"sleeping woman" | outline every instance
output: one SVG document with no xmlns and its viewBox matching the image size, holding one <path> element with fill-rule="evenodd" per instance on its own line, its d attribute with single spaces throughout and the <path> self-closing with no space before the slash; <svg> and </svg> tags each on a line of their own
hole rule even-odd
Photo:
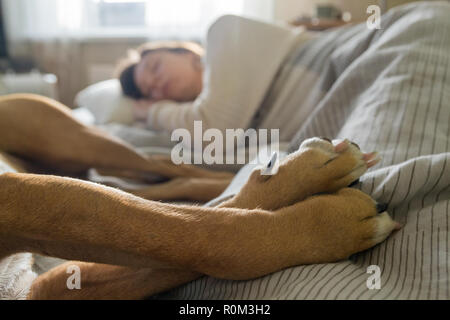
<svg viewBox="0 0 450 320">
<path fill-rule="evenodd" d="M 299 48 L 313 36 L 302 29 L 285 27 L 228 15 L 218 19 L 209 29 L 205 53 L 202 47 L 193 43 L 179 42 L 157 42 L 144 45 L 133 54 L 123 66 L 119 77 L 124 94 L 139 101 L 135 105 L 134 113 L 137 120 L 144 121 L 150 130 L 170 132 L 179 128 L 186 128 L 193 134 L 194 121 L 202 121 L 203 129 L 216 128 L 223 132 L 227 129 L 252 128 L 280 129 L 280 141 L 290 141 L 304 118 L 311 111 L 312 106 L 301 106 L 298 99 L 285 99 L 286 93 L 282 90 L 275 90 L 281 74 L 293 66 L 289 61 L 293 59 Z M 289 95 L 299 96 L 304 89 L 299 88 L 298 92 Z"/>
</svg>

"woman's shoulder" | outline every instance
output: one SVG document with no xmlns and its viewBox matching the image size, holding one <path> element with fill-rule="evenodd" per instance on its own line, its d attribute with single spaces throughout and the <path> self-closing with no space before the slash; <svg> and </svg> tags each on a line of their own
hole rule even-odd
<svg viewBox="0 0 450 320">
<path fill-rule="evenodd" d="M 223 41 L 226 36 L 233 32 L 236 32 L 237 28 L 241 28 L 240 25 L 242 25 L 247 19 L 243 17 L 229 14 L 221 16 L 213 22 L 209 28 L 207 34 L 206 41 L 207 47 L 212 43 L 216 42 L 219 40 Z"/>
<path fill-rule="evenodd" d="M 237 39 L 246 40 L 250 37 L 258 36 L 259 37 L 263 36 L 267 40 L 271 40 L 271 37 L 278 39 L 286 37 L 291 37 L 297 33 L 293 28 L 289 28 L 284 25 L 272 22 L 268 22 L 236 15 L 228 14 L 220 17 L 213 22 L 208 30 L 206 41 L 208 46 L 211 43 L 222 42 L 228 38 L 233 41 L 236 41 Z"/>
<path fill-rule="evenodd" d="M 238 24 L 243 22 L 248 19 L 244 17 L 231 14 L 227 14 L 221 16 L 214 21 L 209 28 L 208 34 L 216 32 L 230 27 L 230 26 Z"/>
</svg>

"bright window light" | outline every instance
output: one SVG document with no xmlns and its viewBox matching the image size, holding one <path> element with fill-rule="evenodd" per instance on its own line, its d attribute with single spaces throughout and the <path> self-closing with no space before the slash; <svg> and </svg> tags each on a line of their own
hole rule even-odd
<svg viewBox="0 0 450 320">
<path fill-rule="evenodd" d="M 91 34 L 113 34 L 117 35 L 129 33 L 146 35 L 153 38 L 163 38 L 174 37 L 185 38 L 200 37 L 205 34 L 207 27 L 219 16 L 225 14 L 242 14 L 244 9 L 244 0 L 128 0 L 86 0 L 85 10 L 87 18 L 85 22 L 90 30 Z"/>
<path fill-rule="evenodd" d="M 261 4 L 273 0 L 130 0 L 41 0 L 37 1 L 25 0 L 4 0 L 10 16 L 23 17 L 20 24 L 18 18 L 10 19 L 12 27 L 17 37 L 38 39 L 69 38 L 136 37 L 154 39 L 203 39 L 210 24 L 220 16 L 226 14 L 233 14 L 242 15 L 251 7 L 265 7 Z"/>
</svg>

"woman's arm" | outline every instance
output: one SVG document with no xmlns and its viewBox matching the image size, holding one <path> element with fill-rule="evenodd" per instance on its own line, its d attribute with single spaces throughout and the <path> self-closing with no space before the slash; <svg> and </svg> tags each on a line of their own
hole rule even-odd
<svg viewBox="0 0 450 320">
<path fill-rule="evenodd" d="M 181 103 L 167 100 L 163 100 L 148 105 L 145 116 L 145 121 L 148 128 L 157 131 L 164 131 L 170 133 L 174 130 L 180 128 L 185 128 L 189 129 L 189 123 L 192 123 L 196 120 L 201 120 L 201 118 L 196 112 L 194 106 L 194 102 L 189 102 Z"/>
</svg>

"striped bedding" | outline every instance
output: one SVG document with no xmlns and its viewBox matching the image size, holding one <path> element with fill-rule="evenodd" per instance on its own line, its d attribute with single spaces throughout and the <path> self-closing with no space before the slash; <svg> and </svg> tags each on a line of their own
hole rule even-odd
<svg viewBox="0 0 450 320">
<path fill-rule="evenodd" d="M 382 18 L 382 30 L 369 30 L 365 24 L 333 30 L 325 33 L 305 46 L 299 54 L 299 62 L 321 74 L 316 90 L 310 94 L 319 97 L 315 111 L 301 127 L 291 145 L 291 151 L 296 149 L 304 139 L 315 136 L 350 139 L 358 143 L 364 151 L 379 150 L 383 161 L 363 176 L 358 187 L 379 201 L 389 203 L 389 213 L 405 227 L 392 235 L 388 240 L 372 249 L 353 256 L 348 260 L 336 263 L 294 267 L 251 281 L 228 281 L 205 277 L 159 296 L 164 299 L 450 299 L 449 251 L 450 179 L 450 23 L 450 4 L 446 2 L 432 2 L 405 6 L 392 10 Z M 379 266 L 381 273 L 381 289 L 368 289 L 367 281 L 370 276 L 366 268 L 371 265 Z M 252 168 L 245 167 L 223 197 L 237 192 Z"/>
</svg>

